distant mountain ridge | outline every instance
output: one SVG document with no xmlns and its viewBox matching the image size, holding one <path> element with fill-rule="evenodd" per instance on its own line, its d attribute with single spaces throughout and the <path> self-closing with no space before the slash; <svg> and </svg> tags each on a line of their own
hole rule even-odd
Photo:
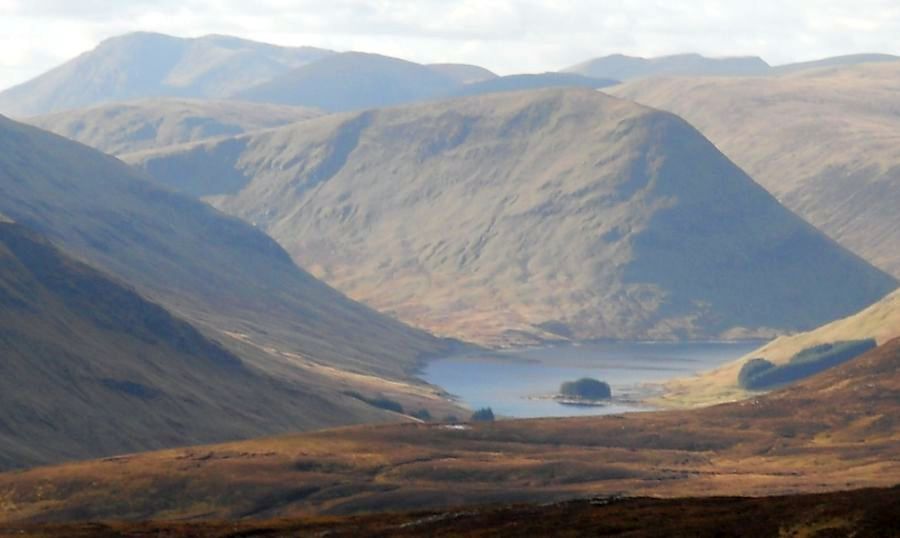
<svg viewBox="0 0 900 538">
<path fill-rule="evenodd" d="M 523 74 L 498 77 L 479 82 L 466 84 L 451 91 L 449 96 L 458 97 L 481 95 L 504 92 L 532 90 L 548 88 L 576 88 L 574 87 L 597 89 L 616 85 L 620 81 L 609 79 L 600 79 L 569 73 L 556 73 L 550 72 L 539 74 Z"/>
<path fill-rule="evenodd" d="M 655 77 L 692 76 L 719 76 L 724 77 L 773 75 L 797 72 L 826 67 L 832 67 L 872 63 L 898 61 L 900 56 L 885 54 L 853 54 L 778 65 L 771 65 L 757 56 L 709 57 L 694 53 L 689 53 L 647 58 L 616 54 L 595 58 L 566 68 L 562 71 L 600 78 L 610 78 L 624 81 Z"/>
<path fill-rule="evenodd" d="M 266 82 L 235 94 L 236 98 L 251 101 L 312 107 L 335 112 L 381 107 L 419 101 L 435 97 L 447 92 L 460 84 L 456 78 L 433 68 L 404 60 L 381 55 L 357 52 L 348 52 L 331 56 L 298 68 Z"/>
<path fill-rule="evenodd" d="M 839 247 L 782 207 L 681 119 L 591 90 L 571 89 L 514 92 L 321 118 L 256 134 L 150 152 L 127 158 L 164 183 L 207 198 L 211 203 L 270 232 L 299 262 L 350 296 L 433 332 L 486 342 L 505 343 L 557 338 L 676 339 L 733 338 L 807 328 L 861 309 L 895 288 L 897 282 Z"/>
<path fill-rule="evenodd" d="M 754 75 L 766 73 L 771 66 L 759 57 L 735 57 L 711 58 L 696 54 L 682 54 L 649 58 L 636 57 L 618 54 L 596 58 L 574 65 L 562 71 L 576 73 L 597 78 L 606 78 L 620 80 L 670 75 Z"/>
<path fill-rule="evenodd" d="M 212 35 L 196 38 L 182 38 L 146 32 L 138 32 L 107 39 L 93 49 L 31 80 L 0 93 L 0 113 L 20 117 L 49 113 L 111 102 L 155 97 L 223 98 L 304 64 L 334 53 L 327 50 L 308 47 L 282 47 L 226 36 Z"/>
<path fill-rule="evenodd" d="M 255 130 L 283 125 L 323 115 L 316 109 L 230 101 L 171 98 L 155 98 L 119 103 L 114 103 L 29 118 L 27 123 L 66 137 L 107 153 L 116 155 L 222 136 L 232 136 Z"/>
</svg>

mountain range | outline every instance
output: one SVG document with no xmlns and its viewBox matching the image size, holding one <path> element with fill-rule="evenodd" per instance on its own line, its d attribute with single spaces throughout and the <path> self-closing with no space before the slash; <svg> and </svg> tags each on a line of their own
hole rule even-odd
<svg viewBox="0 0 900 538">
<path fill-rule="evenodd" d="M 196 38 L 180 38 L 156 33 L 136 32 L 104 40 L 95 48 L 38 77 L 0 93 L 0 113 L 18 117 L 38 115 L 111 102 L 153 97 L 223 98 L 272 78 L 287 71 L 328 55 L 331 51 L 307 47 L 281 47 L 227 36 L 213 35 Z"/>
<path fill-rule="evenodd" d="M 736 338 L 810 328 L 861 309 L 895 288 L 897 282 L 841 248 L 782 207 L 693 128 L 678 117 L 585 89 L 505 93 L 322 118 L 254 134 L 145 152 L 126 158 L 161 182 L 194 195 L 269 232 L 302 265 L 357 300 L 436 333 L 494 344 L 565 338 L 677 339 Z"/>
</svg>

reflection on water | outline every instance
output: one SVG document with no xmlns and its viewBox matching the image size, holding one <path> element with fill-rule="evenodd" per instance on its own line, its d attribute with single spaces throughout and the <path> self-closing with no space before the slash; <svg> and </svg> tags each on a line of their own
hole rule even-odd
<svg viewBox="0 0 900 538">
<path fill-rule="evenodd" d="M 648 410 L 634 401 L 648 395 L 647 383 L 656 383 L 710 369 L 742 356 L 759 347 L 760 342 L 743 343 L 603 343 L 541 348 L 497 353 L 459 355 L 431 361 L 421 376 L 430 383 L 441 386 L 471 408 L 491 407 L 497 415 L 516 417 L 568 416 L 606 414 Z M 562 382 L 575 380 L 582 377 L 592 377 L 609 383 L 613 391 L 613 401 L 602 407 L 567 406 L 549 399 L 558 389 Z"/>
</svg>

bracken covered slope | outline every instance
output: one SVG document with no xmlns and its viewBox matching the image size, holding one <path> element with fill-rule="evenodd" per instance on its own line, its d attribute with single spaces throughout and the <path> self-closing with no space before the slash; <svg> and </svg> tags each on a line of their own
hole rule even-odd
<svg viewBox="0 0 900 538">
<path fill-rule="evenodd" d="M 244 102 L 171 98 L 155 98 L 123 103 L 109 104 L 29 118 L 27 123 L 69 138 L 109 154 L 121 154 L 224 136 L 234 136 L 245 132 L 284 125 L 318 116 L 322 113 L 313 109 Z"/>
<path fill-rule="evenodd" d="M 615 94 L 680 115 L 706 135 L 724 153 L 787 206 L 845 246 L 895 276 L 900 275 L 900 116 L 897 112 L 900 93 L 895 82 L 900 75 L 900 60 L 807 70 L 784 75 L 748 78 L 679 78 L 637 81 L 610 90 Z"/>
<path fill-rule="evenodd" d="M 329 55 L 331 51 L 306 47 L 281 47 L 227 36 L 213 35 L 196 38 L 180 38 L 156 33 L 136 32 L 104 40 L 95 48 L 29 81 L 0 92 L 0 113 L 20 117 L 42 114 L 111 102 L 163 96 L 206 98 L 222 98 L 272 78 L 304 64 Z"/>
<path fill-rule="evenodd" d="M 757 399 L 698 410 L 570 419 L 511 420 L 487 424 L 457 425 L 419 424 L 361 427 L 223 445 L 174 450 L 0 475 L 0 521 L 77 521 L 105 519 L 227 519 L 431 509 L 491 502 L 551 502 L 574 497 L 617 494 L 675 497 L 721 495 L 767 495 L 890 486 L 900 483 L 900 340 L 894 340 L 853 361 L 800 384 Z"/>
<path fill-rule="evenodd" d="M 439 333 L 492 342 L 522 342 L 534 338 L 602 338 L 651 339 L 739 337 L 810 328 L 861 309 L 895 288 L 896 281 L 844 250 L 785 209 L 682 119 L 588 89 L 551 90 L 490 95 L 317 119 L 263 133 L 145 153 L 127 158 L 162 182 L 207 199 L 217 207 L 266 229 L 305 267 L 354 298 Z"/>
</svg>

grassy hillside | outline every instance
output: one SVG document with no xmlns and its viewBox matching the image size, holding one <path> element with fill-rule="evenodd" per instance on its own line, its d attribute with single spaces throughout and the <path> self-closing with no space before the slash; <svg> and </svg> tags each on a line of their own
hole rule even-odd
<svg viewBox="0 0 900 538">
<path fill-rule="evenodd" d="M 32 116 L 111 102 L 163 96 L 205 98 L 222 98 L 332 53 L 328 51 L 308 47 L 286 48 L 225 36 L 212 35 L 198 38 L 181 38 L 153 33 L 137 32 L 105 40 L 95 48 L 29 81 L 0 92 L 0 113 L 20 117 Z"/>
<path fill-rule="evenodd" d="M 262 133 L 156 151 L 128 158 L 160 181 L 209 200 L 216 206 L 270 232 L 301 265 L 352 297 L 437 333 L 492 343 L 520 343 L 549 338 L 697 339 L 742 337 L 809 328 L 859 310 L 895 288 L 896 282 L 842 249 L 782 207 L 682 119 L 590 90 L 577 89 L 515 92 L 323 118 Z"/>
<path fill-rule="evenodd" d="M 329 421 L 350 423 L 363 419 L 386 420 L 382 413 L 349 403 L 343 406 L 325 396 L 327 390 L 282 382 L 243 363 L 237 356 L 202 335 L 190 325 L 94 269 L 65 256 L 43 238 L 14 224 L 0 224 L 0 357 L 0 409 L 0 469 L 121 453 L 250 437 Z"/>
<path fill-rule="evenodd" d="M 226 101 L 168 98 L 158 98 L 115 104 L 109 104 L 29 118 L 28 123 L 87 145 L 106 153 L 115 155 L 179 144 L 216 137 L 237 135 L 245 132 L 289 124 L 321 115 L 319 111 L 305 108 Z"/>
<path fill-rule="evenodd" d="M 204 204 L 163 189 L 118 160 L 61 137 L 0 118 L 0 211 L 15 221 L 41 233 L 66 252 L 135 287 L 145 297 L 194 324 L 202 333 L 215 338 L 249 365 L 277 377 L 297 391 L 320 393 L 326 402 L 314 402 L 302 409 L 302 420 L 284 421 L 274 405 L 261 412 L 260 429 L 270 432 L 314 428 L 379 419 L 402 419 L 398 415 L 360 405 L 360 400 L 342 394 L 350 389 L 369 395 L 385 394 L 415 409 L 432 405 L 436 417 L 448 407 L 435 389 L 415 383 L 410 376 L 425 355 L 445 349 L 445 343 L 351 301 L 297 267 L 273 240 L 244 222 L 223 215 Z"/>
<path fill-rule="evenodd" d="M 851 316 L 830 323 L 811 331 L 778 338 L 736 361 L 710 372 L 691 378 L 675 381 L 668 384 L 666 394 L 659 402 L 663 404 L 675 406 L 705 405 L 750 397 L 754 394 L 738 387 L 738 374 L 746 362 L 754 358 L 763 358 L 777 365 L 785 364 L 793 357 L 802 351 L 819 345 L 872 338 L 881 344 L 900 336 L 900 289 L 875 304 Z"/>
<path fill-rule="evenodd" d="M 900 397 L 900 340 L 894 340 L 860 358 L 788 389 L 747 401 L 698 410 L 565 419 L 516 420 L 457 426 L 417 424 L 351 428 L 223 445 L 174 450 L 0 475 L 0 521 L 61 521 L 101 519 L 260 518 L 317 514 L 344 514 L 427 509 L 495 502 L 550 502 L 589 495 L 621 494 L 672 497 L 722 495 L 767 495 L 895 485 L 900 479 Z M 77 485 L 91 482 L 89 490 Z"/>
<path fill-rule="evenodd" d="M 848 248 L 895 276 L 900 274 L 900 156 L 900 117 L 895 113 L 899 94 L 895 83 L 900 73 L 900 62 L 894 61 L 807 70 L 792 74 L 746 79 L 712 78 L 676 78 L 633 82 L 610 90 L 617 95 L 678 114 L 700 130 L 727 155 L 783 203 Z"/>
<path fill-rule="evenodd" d="M 237 98 L 252 101 L 312 107 L 334 112 L 380 107 L 425 100 L 445 93 L 459 84 L 455 77 L 423 65 L 381 55 L 356 52 L 348 52 L 330 56 L 301 67 L 254 87 L 234 94 Z"/>
</svg>

